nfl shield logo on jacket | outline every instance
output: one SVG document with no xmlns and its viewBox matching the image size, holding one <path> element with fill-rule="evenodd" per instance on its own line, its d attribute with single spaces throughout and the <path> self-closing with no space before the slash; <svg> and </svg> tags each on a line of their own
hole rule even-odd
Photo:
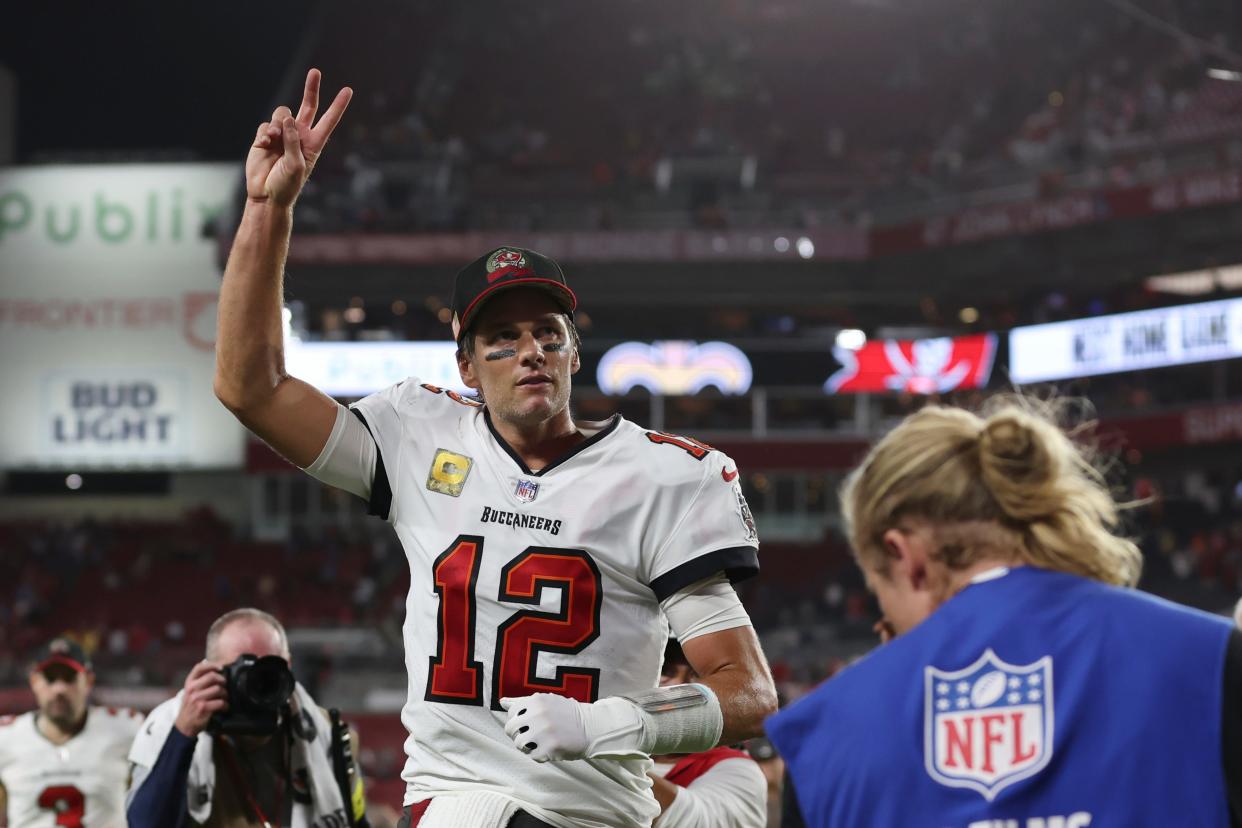
<svg viewBox="0 0 1242 828">
<path fill-rule="evenodd" d="M 1052 658 L 1048 655 L 1028 665 L 1015 666 L 1002 661 L 988 648 L 973 664 L 963 669 L 948 672 L 929 665 L 925 671 L 924 757 L 928 774 L 941 785 L 973 789 L 990 801 L 1006 786 L 1038 773 L 1051 759 L 1053 740 Z"/>
</svg>

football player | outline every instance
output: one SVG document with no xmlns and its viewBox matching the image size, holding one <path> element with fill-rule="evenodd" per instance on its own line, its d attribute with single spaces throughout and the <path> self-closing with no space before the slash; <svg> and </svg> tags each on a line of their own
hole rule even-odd
<svg viewBox="0 0 1242 828">
<path fill-rule="evenodd" d="M 87 700 L 96 680 L 89 661 L 81 646 L 66 638 L 56 638 L 42 651 L 28 678 L 39 709 L 0 721 L 0 809 L 7 813 L 8 828 L 125 828 L 124 800 L 129 770 L 127 755 L 142 722 L 141 714 L 131 710 L 90 706 Z"/>
<path fill-rule="evenodd" d="M 730 582 L 757 572 L 757 536 L 731 459 L 694 440 L 645 429 L 617 416 L 602 424 L 576 421 L 569 411 L 571 376 L 579 369 L 578 338 L 571 318 L 577 301 L 557 263 L 529 249 L 502 246 L 485 254 L 458 273 L 452 299 L 461 379 L 478 400 L 408 379 L 347 408 L 284 371 L 282 353 L 282 278 L 295 200 L 352 94 L 343 89 L 316 123 L 320 74 L 311 69 L 297 118 L 282 106 L 259 128 L 246 163 L 247 202 L 221 287 L 215 393 L 249 429 L 317 478 L 368 499 L 372 512 L 393 525 L 410 561 L 411 582 L 404 633 L 410 690 L 402 718 L 408 730 L 404 824 L 425 828 L 529 826 L 646 828 L 659 813 L 647 772 L 651 755 L 698 752 L 760 734 L 762 719 L 775 708 L 775 690 L 756 636 Z M 670 625 L 700 681 L 658 689 L 656 685 Z"/>
</svg>

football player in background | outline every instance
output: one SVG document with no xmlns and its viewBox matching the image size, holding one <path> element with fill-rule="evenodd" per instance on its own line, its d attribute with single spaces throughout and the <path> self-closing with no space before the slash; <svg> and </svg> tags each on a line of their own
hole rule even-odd
<svg viewBox="0 0 1242 828">
<path fill-rule="evenodd" d="M 555 261 L 522 247 L 502 247 L 485 254 L 458 273 L 452 302 L 459 374 L 482 402 L 410 379 L 346 407 L 283 370 L 283 276 L 295 200 L 352 95 L 343 89 L 316 123 L 320 74 L 311 69 L 297 118 L 284 106 L 259 128 L 246 161 L 247 201 L 221 286 L 217 348 L 216 395 L 250 430 L 318 479 L 368 499 L 372 513 L 394 524 L 412 569 L 404 632 L 410 692 L 402 716 L 408 730 L 404 826 L 427 828 L 550 826 L 558 828 L 646 828 L 659 813 L 647 772 L 652 754 L 693 753 L 756 736 L 776 702 L 775 688 L 749 619 L 730 582 L 757 572 L 757 535 L 731 459 L 705 444 L 639 427 L 616 416 L 604 423 L 575 422 L 569 409 L 571 377 L 579 368 L 578 338 L 571 319 L 577 301 Z M 658 689 L 660 664 L 670 625 L 700 681 Z"/>
<path fill-rule="evenodd" d="M 7 815 L 7 828 L 125 828 L 124 800 L 129 770 L 128 753 L 143 719 L 136 711 L 88 705 L 88 698 L 96 681 L 89 660 L 80 645 L 64 637 L 51 640 L 31 670 L 29 681 L 37 703 L 37 710 L 0 721 L 0 812 Z"/>
</svg>

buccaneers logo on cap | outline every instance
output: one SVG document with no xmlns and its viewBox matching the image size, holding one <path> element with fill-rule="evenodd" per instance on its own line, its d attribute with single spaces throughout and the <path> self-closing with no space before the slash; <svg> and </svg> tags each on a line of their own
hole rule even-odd
<svg viewBox="0 0 1242 828">
<path fill-rule="evenodd" d="M 489 283 L 508 275 L 512 275 L 509 271 L 526 268 L 527 262 L 522 252 L 505 248 L 501 248 L 492 253 L 486 261 L 486 267 Z"/>
</svg>

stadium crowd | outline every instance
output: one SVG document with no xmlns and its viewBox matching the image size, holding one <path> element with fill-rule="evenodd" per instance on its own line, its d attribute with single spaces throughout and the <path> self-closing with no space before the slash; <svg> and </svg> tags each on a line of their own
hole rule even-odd
<svg viewBox="0 0 1242 828">
<path fill-rule="evenodd" d="M 347 67 L 359 96 L 339 147 L 302 200 L 300 230 L 396 232 L 498 228 L 514 230 L 878 222 L 930 209 L 961 193 L 998 192 L 1033 181 L 1042 195 L 1083 187 L 1124 186 L 1169 172 L 1237 162 L 1242 156 L 1242 86 L 1205 74 L 1237 41 L 1226 5 L 1202 0 L 1178 5 L 1179 23 L 1197 39 L 1174 38 L 1107 4 L 1084 6 L 1063 0 L 1020 7 L 948 1 L 914 9 L 879 3 L 733 2 L 668 5 L 647 1 L 588 12 L 565 2 L 479 12 L 420 3 L 401 8 L 378 42 L 366 22 L 340 11 L 326 23 L 337 34 L 317 58 L 331 77 Z M 1049 39 L 1072 16 L 1073 37 Z M 589 78 L 561 71 L 565 64 L 588 67 Z M 353 43 L 365 40 L 369 61 L 360 63 Z M 752 159 L 758 171 L 742 173 L 741 159 Z"/>
<path fill-rule="evenodd" d="M 0 525 L 0 584 L 0 684 L 20 681 L 30 654 L 51 636 L 69 631 L 93 651 L 100 670 L 114 671 L 131 683 L 168 683 L 200 647 L 195 635 L 219 614 L 238 605 L 260 605 L 287 618 L 290 628 L 361 627 L 381 631 L 392 653 L 399 653 L 407 577 L 400 551 L 386 533 L 331 528 L 314 534 L 296 530 L 286 543 L 262 542 L 248 538 L 246 527 L 228 525 L 205 509 L 173 523 L 115 520 L 5 522 Z M 874 643 L 872 628 L 878 614 L 842 539 L 834 529 L 815 543 L 772 542 L 763 547 L 763 577 L 738 586 L 743 600 L 765 643 L 776 675 L 791 695 L 825 678 Z M 1125 490 L 1130 500 L 1144 505 L 1135 511 L 1127 528 L 1140 539 L 1145 558 L 1143 589 L 1204 609 L 1221 612 L 1242 594 L 1242 465 L 1208 471 L 1129 475 Z M 336 653 L 330 648 L 307 657 L 323 674 L 303 678 L 310 688 L 329 675 Z M 761 531 L 765 513 L 756 509 Z M 766 486 L 778 475 L 762 475 Z"/>
</svg>

